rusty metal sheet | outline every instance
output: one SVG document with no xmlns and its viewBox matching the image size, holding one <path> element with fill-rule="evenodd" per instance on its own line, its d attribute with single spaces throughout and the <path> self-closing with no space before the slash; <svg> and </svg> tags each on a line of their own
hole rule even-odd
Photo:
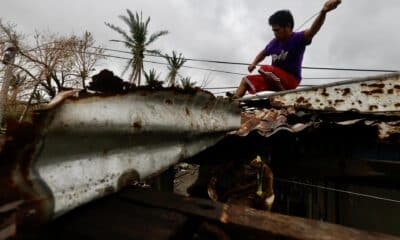
<svg viewBox="0 0 400 240">
<path fill-rule="evenodd" d="M 387 139 L 396 134 L 399 135 L 400 135 L 400 121 L 394 121 L 390 122 L 379 122 L 374 125 L 376 125 L 378 126 L 379 138 L 382 139 Z"/>
<path fill-rule="evenodd" d="M 245 112 L 242 113 L 242 123 L 239 129 L 231 133 L 242 137 L 246 136 L 251 132 L 255 131 L 262 136 L 269 137 L 280 131 L 285 131 L 293 133 L 297 133 L 309 128 L 311 128 L 311 131 L 316 131 L 322 123 L 334 125 L 350 126 L 353 125 L 364 125 L 372 128 L 376 128 L 376 139 L 387 141 L 397 142 L 398 137 L 394 137 L 400 135 L 400 118 L 396 115 L 390 117 L 377 115 L 367 115 L 358 113 L 347 116 L 340 112 L 334 113 L 334 117 L 331 113 L 327 119 L 325 115 L 329 114 L 322 111 L 313 111 L 305 112 L 301 110 L 296 111 L 294 107 L 278 108 L 261 109 Z M 287 120 L 291 117 L 291 121 Z"/>
<path fill-rule="evenodd" d="M 304 123 L 303 122 L 289 123 L 287 119 L 290 114 L 295 114 L 296 112 L 293 108 L 289 107 L 290 108 L 274 109 L 264 109 L 247 112 L 242 112 L 242 123 L 240 127 L 237 131 L 232 132 L 231 134 L 235 134 L 243 137 L 248 135 L 251 131 L 257 131 L 261 135 L 265 137 L 269 137 L 280 131 L 286 131 L 294 133 L 302 131 L 310 126 L 314 125 L 312 122 L 308 122 Z"/>
<path fill-rule="evenodd" d="M 237 105 L 227 100 L 217 99 L 208 93 L 200 91 L 191 94 L 172 90 L 155 91 L 140 90 L 130 93 L 107 96 L 92 96 L 80 98 L 71 98 L 40 114 L 34 126 L 16 127 L 3 147 L 0 157 L 3 163 L 0 181 L 0 195 L 8 197 L 0 200 L 0 205 L 18 199 L 26 200 L 23 205 L 24 212 L 19 221 L 41 222 L 57 217 L 74 208 L 95 199 L 117 191 L 136 180 L 146 178 L 158 174 L 170 166 L 203 150 L 219 141 L 228 132 L 238 128 L 240 124 L 240 111 Z"/>
<path fill-rule="evenodd" d="M 400 94 L 400 73 L 389 74 L 356 79 L 311 87 L 270 94 L 260 94 L 243 98 L 243 100 L 248 100 L 264 98 L 269 98 L 273 106 L 278 107 L 282 107 L 293 106 L 297 108 L 315 110 L 344 112 L 345 111 L 354 111 L 362 113 L 378 113 L 399 114 L 400 108 L 399 98 Z"/>
</svg>

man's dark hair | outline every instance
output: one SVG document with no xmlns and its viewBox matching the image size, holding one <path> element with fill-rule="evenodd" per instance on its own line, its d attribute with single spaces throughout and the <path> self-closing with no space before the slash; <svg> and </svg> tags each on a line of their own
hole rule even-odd
<svg viewBox="0 0 400 240">
<path fill-rule="evenodd" d="M 281 27 L 284 27 L 289 26 L 292 30 L 294 26 L 294 19 L 290 11 L 288 10 L 279 10 L 269 17 L 269 23 L 272 27 L 272 25 L 277 25 Z"/>
</svg>

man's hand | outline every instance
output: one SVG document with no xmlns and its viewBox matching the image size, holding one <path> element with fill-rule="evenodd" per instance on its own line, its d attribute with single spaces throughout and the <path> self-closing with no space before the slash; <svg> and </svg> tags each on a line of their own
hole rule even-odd
<svg viewBox="0 0 400 240">
<path fill-rule="evenodd" d="M 256 64 L 250 64 L 248 67 L 248 71 L 251 73 L 256 67 Z"/>
<path fill-rule="evenodd" d="M 337 7 L 341 2 L 341 0 L 328 0 L 324 5 L 322 11 L 326 13 L 336 8 L 337 8 Z"/>
</svg>

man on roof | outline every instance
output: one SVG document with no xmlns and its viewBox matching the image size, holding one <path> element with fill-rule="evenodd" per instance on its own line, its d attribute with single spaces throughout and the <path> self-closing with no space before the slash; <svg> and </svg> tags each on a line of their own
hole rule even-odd
<svg viewBox="0 0 400 240">
<path fill-rule="evenodd" d="M 341 2 L 341 0 L 327 0 L 319 13 L 318 17 L 314 21 L 310 28 L 303 31 L 297 32 L 293 32 L 294 20 L 290 10 L 279 10 L 269 17 L 269 23 L 275 36 L 267 45 L 267 46 L 258 53 L 251 64 L 247 67 L 250 73 L 256 68 L 257 64 L 263 60 L 268 56 L 272 57 L 272 65 L 261 65 L 258 70 L 258 75 L 249 75 L 243 78 L 236 92 L 234 97 L 242 97 L 247 91 L 252 94 L 262 91 L 280 91 L 294 89 L 300 84 L 301 78 L 301 69 L 303 57 L 306 46 L 308 46 L 325 21 L 326 14 L 337 7 Z"/>
</svg>

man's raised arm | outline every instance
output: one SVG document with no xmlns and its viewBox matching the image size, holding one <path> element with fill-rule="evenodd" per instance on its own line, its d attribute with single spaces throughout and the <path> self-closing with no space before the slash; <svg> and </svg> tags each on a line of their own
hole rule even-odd
<svg viewBox="0 0 400 240">
<path fill-rule="evenodd" d="M 320 29 L 323 24 L 324 23 L 327 12 L 328 12 L 336 8 L 341 2 L 341 0 L 328 0 L 324 5 L 320 12 L 318 16 L 314 21 L 310 28 L 306 29 L 304 32 L 304 36 L 306 40 L 311 40 Z"/>
</svg>

